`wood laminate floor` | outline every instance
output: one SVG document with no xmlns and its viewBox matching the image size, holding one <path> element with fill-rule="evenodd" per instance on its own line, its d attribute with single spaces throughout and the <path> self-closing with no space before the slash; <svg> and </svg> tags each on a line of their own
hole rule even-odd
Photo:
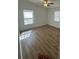
<svg viewBox="0 0 79 59">
<path fill-rule="evenodd" d="M 50 26 L 43 26 L 41 27 L 27 31 L 21 33 L 20 38 L 22 50 L 23 59 L 38 59 L 38 53 L 41 53 L 49 55 L 51 57 L 53 58 L 51 59 L 59 59 L 59 43 L 60 39 L 59 41 L 60 34 L 59 36 L 60 32 L 60 30 Z"/>
</svg>

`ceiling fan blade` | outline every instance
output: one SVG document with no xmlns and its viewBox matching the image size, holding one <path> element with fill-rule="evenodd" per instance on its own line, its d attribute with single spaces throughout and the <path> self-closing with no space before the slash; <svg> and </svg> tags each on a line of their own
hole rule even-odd
<svg viewBox="0 0 79 59">
<path fill-rule="evenodd" d="M 51 6 L 49 4 L 46 6 Z"/>
<path fill-rule="evenodd" d="M 53 3 L 47 3 L 50 4 L 55 4 Z"/>
</svg>

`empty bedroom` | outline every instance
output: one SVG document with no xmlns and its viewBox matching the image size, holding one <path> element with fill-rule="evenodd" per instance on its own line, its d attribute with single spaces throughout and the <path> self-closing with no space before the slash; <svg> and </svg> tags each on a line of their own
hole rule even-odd
<svg viewBox="0 0 79 59">
<path fill-rule="evenodd" d="M 19 51 L 20 51 L 19 55 L 19 59 L 60 59 L 60 49 L 59 51 L 60 47 L 59 49 L 60 45 L 60 0 L 18 0 L 18 23 L 19 29 L 18 27 L 19 35 Z"/>
</svg>

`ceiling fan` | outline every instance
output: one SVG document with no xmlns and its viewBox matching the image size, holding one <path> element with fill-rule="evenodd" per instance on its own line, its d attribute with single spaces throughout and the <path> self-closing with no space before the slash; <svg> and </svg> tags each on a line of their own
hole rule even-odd
<svg viewBox="0 0 79 59">
<path fill-rule="evenodd" d="M 53 5 L 51 4 L 55 4 L 49 0 L 43 0 L 43 6 L 47 7 Z"/>
</svg>

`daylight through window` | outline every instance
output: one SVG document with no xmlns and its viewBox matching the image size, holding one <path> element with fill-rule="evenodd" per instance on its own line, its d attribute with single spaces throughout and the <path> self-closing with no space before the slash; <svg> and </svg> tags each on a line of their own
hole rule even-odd
<svg viewBox="0 0 79 59">
<path fill-rule="evenodd" d="M 59 22 L 60 20 L 60 11 L 55 11 L 54 16 L 54 18 L 55 16 L 54 21 Z"/>
<path fill-rule="evenodd" d="M 23 11 L 24 17 L 24 25 L 33 24 L 33 11 L 31 10 L 25 10 Z"/>
</svg>

